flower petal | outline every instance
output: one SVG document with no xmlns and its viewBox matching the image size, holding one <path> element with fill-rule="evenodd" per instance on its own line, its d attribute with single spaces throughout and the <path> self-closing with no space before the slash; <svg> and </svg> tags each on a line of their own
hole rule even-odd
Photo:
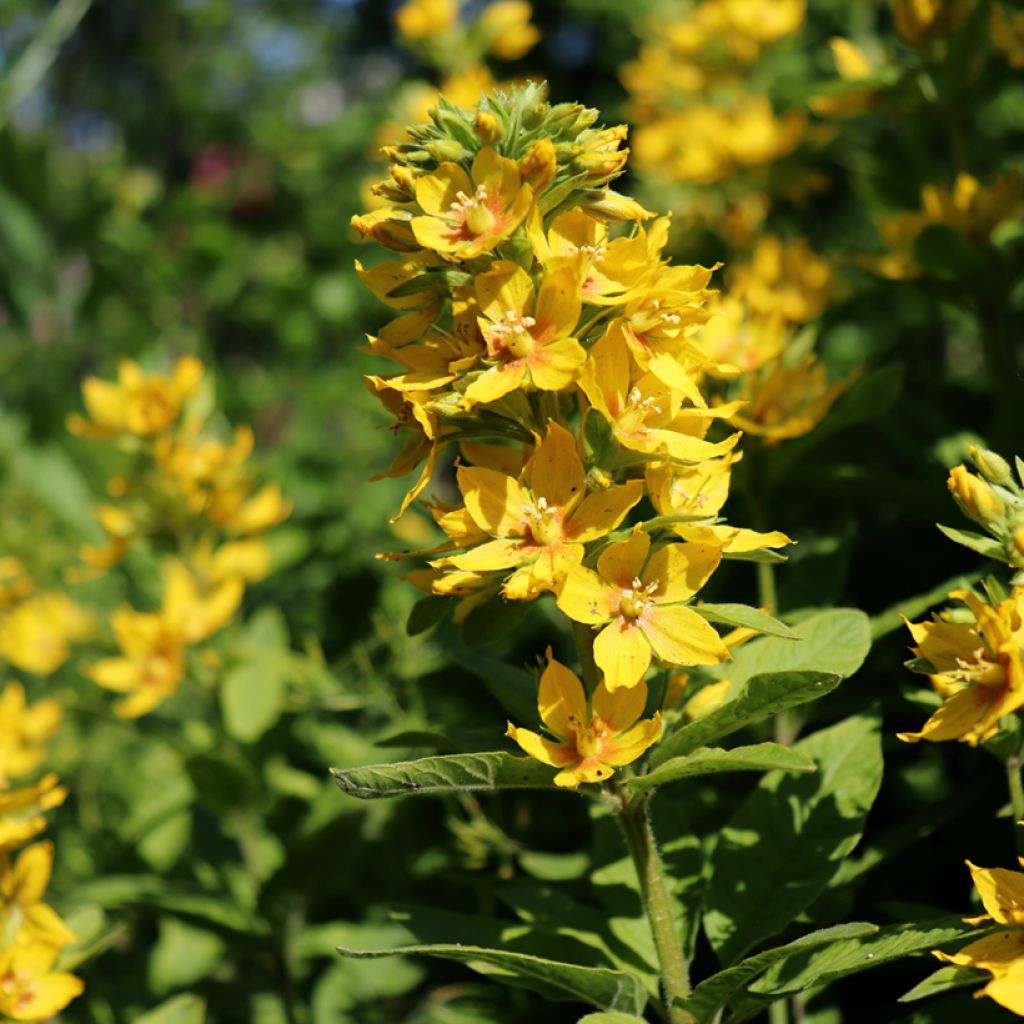
<svg viewBox="0 0 1024 1024">
<path fill-rule="evenodd" d="M 575 437 L 569 431 L 554 421 L 549 421 L 546 436 L 536 448 L 524 470 L 523 480 L 535 497 L 544 497 L 549 504 L 561 508 L 575 503 L 584 492 L 585 480 L 583 465 L 577 453 Z"/>
<path fill-rule="evenodd" d="M 584 567 L 578 567 L 568 574 L 557 599 L 557 606 L 570 618 L 577 622 L 596 625 L 607 622 L 614 613 L 613 604 L 617 609 L 618 594 L 616 588 L 610 585 L 592 570 Z"/>
<path fill-rule="evenodd" d="M 542 722 L 557 736 L 567 738 L 571 736 L 570 719 L 582 722 L 588 721 L 586 694 L 578 677 L 568 668 L 549 655 L 549 662 L 541 677 L 538 696 L 538 705 Z"/>
<path fill-rule="evenodd" d="M 972 879 L 987 912 L 997 922 L 1003 924 L 1024 925 L 1024 873 L 1002 868 L 980 868 L 968 861 Z"/>
<path fill-rule="evenodd" d="M 611 487 L 606 490 L 588 495 L 574 511 L 567 526 L 567 531 L 573 539 L 585 543 L 606 535 L 618 527 L 627 514 L 643 497 L 643 483 L 638 480 L 631 480 L 624 484 Z"/>
<path fill-rule="evenodd" d="M 464 498 L 466 507 L 474 522 L 489 535 L 504 538 L 522 535 L 523 506 L 530 503 L 530 495 L 511 477 L 497 471 L 485 468 L 460 466 L 457 471 L 458 486 Z"/>
<path fill-rule="evenodd" d="M 531 378 L 536 387 L 542 390 L 553 391 L 564 390 L 578 379 L 587 359 L 586 352 L 575 338 L 562 338 L 537 348 L 528 360 Z"/>
<path fill-rule="evenodd" d="M 648 694 L 647 685 L 642 682 L 634 686 L 609 690 L 603 680 L 595 690 L 592 696 L 592 705 L 594 713 L 607 725 L 613 734 L 623 733 L 636 723 L 644 709 Z"/>
<path fill-rule="evenodd" d="M 598 571 L 603 578 L 621 589 L 631 587 L 633 579 L 640 577 L 650 548 L 650 536 L 641 530 L 635 530 L 626 540 L 613 543 L 606 547 L 599 557 L 597 565 Z"/>
<path fill-rule="evenodd" d="M 670 664 L 685 666 L 715 664 L 728 660 L 730 656 L 728 649 L 720 636 L 708 622 L 690 608 L 681 605 L 667 606 L 657 605 L 642 618 L 643 630 L 652 647 L 659 658 Z"/>
<path fill-rule="evenodd" d="M 603 672 L 605 685 L 610 692 L 623 687 L 632 687 L 641 682 L 650 663 L 651 648 L 641 629 L 634 623 L 619 619 L 609 624 L 598 636 L 594 644 L 594 659 Z"/>
<path fill-rule="evenodd" d="M 500 260 L 495 262 L 489 270 L 477 276 L 475 280 L 477 299 L 482 316 L 494 323 L 502 323 L 509 313 L 519 315 L 530 312 L 533 306 L 534 288 L 531 278 L 519 265 L 507 260 Z"/>
<path fill-rule="evenodd" d="M 668 604 L 687 600 L 699 590 L 718 566 L 721 559 L 721 548 L 693 543 L 672 543 L 661 548 L 651 557 L 642 577 L 644 583 L 656 582 L 655 600 L 660 604 Z"/>
<path fill-rule="evenodd" d="M 614 742 L 613 749 L 601 756 L 605 763 L 616 766 L 624 765 L 635 761 L 662 736 L 663 724 L 659 713 L 655 713 L 654 717 L 640 722 Z"/>
<path fill-rule="evenodd" d="M 897 737 L 906 742 L 916 742 L 922 739 L 934 742 L 963 738 L 974 729 L 990 704 L 993 694 L 986 687 L 978 685 L 966 687 L 951 696 L 925 723 L 919 732 L 910 732 L 898 733 Z"/>
<path fill-rule="evenodd" d="M 530 730 L 518 728 L 509 722 L 506 735 L 512 739 L 530 756 L 553 767 L 561 767 L 576 760 L 577 756 L 575 749 L 564 744 L 559 744 L 545 738 Z"/>
<path fill-rule="evenodd" d="M 433 217 L 449 216 L 451 206 L 457 199 L 458 191 L 470 196 L 474 190 L 469 176 L 459 165 L 452 162 L 442 162 L 433 173 L 421 176 L 416 181 L 416 201 L 425 212 Z"/>
</svg>

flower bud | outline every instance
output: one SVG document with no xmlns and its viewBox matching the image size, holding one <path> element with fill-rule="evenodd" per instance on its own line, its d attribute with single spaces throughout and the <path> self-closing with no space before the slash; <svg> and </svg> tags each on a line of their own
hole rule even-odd
<svg viewBox="0 0 1024 1024">
<path fill-rule="evenodd" d="M 501 138 L 502 130 L 497 117 L 492 113 L 480 110 L 476 115 L 474 121 L 474 128 L 477 135 L 484 141 L 488 143 L 494 143 Z"/>
<path fill-rule="evenodd" d="M 519 170 L 524 180 L 531 185 L 535 196 L 542 192 L 551 183 L 557 171 L 557 160 L 555 148 L 550 139 L 544 138 L 534 141 L 526 155 L 519 161 Z"/>
<path fill-rule="evenodd" d="M 1020 556 L 1024 557 L 1024 526 L 1020 526 L 1013 532 L 1012 539 L 1013 547 Z"/>
<path fill-rule="evenodd" d="M 450 139 L 441 139 L 426 144 L 424 148 L 437 163 L 448 162 L 453 162 L 457 163 L 466 160 L 472 156 L 460 143 Z"/>
<path fill-rule="evenodd" d="M 967 515 L 982 524 L 989 524 L 1001 519 L 1004 509 L 1002 499 L 985 481 L 969 472 L 964 465 L 960 465 L 951 470 L 947 483 L 948 488 Z"/>
<path fill-rule="evenodd" d="M 1012 478 L 1010 466 L 1007 461 L 995 452 L 972 445 L 968 447 L 969 455 L 985 479 L 990 483 L 1000 485 L 1010 482 Z"/>
</svg>

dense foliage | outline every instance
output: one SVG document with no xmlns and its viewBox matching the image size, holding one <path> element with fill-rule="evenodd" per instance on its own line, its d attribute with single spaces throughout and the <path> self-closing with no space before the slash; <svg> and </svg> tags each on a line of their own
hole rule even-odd
<svg viewBox="0 0 1024 1024">
<path fill-rule="evenodd" d="M 0 0 L 0 1018 L 94 1023 L 471 1024 L 794 1021 L 988 1022 L 1024 1014 L 1022 767 L 1024 677 L 1024 382 L 1019 341 L 1024 323 L 1024 8 L 996 0 L 748 0 L 303 2 Z"/>
</svg>

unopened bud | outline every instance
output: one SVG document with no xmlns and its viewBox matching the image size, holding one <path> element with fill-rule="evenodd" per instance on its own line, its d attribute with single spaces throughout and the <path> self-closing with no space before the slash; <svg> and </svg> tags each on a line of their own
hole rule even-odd
<svg viewBox="0 0 1024 1024">
<path fill-rule="evenodd" d="M 375 240 L 381 244 L 398 251 L 418 251 L 420 247 L 416 240 L 409 224 L 413 216 L 407 211 L 397 210 L 388 208 L 361 215 L 352 216 L 351 225 L 365 238 Z"/>
<path fill-rule="evenodd" d="M 502 133 L 501 125 L 494 114 L 484 111 L 479 111 L 476 115 L 474 121 L 474 128 L 478 136 L 486 142 L 491 143 L 498 141 Z"/>
<path fill-rule="evenodd" d="M 544 138 L 534 141 L 529 150 L 519 163 L 519 168 L 522 178 L 532 187 L 535 196 L 542 192 L 551 183 L 557 171 L 557 160 L 555 148 L 550 139 Z"/>
<path fill-rule="evenodd" d="M 1013 545 L 1016 551 L 1020 556 L 1024 557 L 1024 525 L 1016 529 L 1012 536 Z"/>
<path fill-rule="evenodd" d="M 951 470 L 947 484 L 950 491 L 966 513 L 980 523 L 991 523 L 1000 519 L 1004 510 L 1002 499 L 985 481 L 969 472 L 964 465 L 960 465 Z"/>
<path fill-rule="evenodd" d="M 647 210 L 632 198 L 623 195 L 607 188 L 590 194 L 594 197 L 581 204 L 586 212 L 592 212 L 598 215 L 609 219 L 625 221 L 636 221 L 647 220 L 657 215 Z"/>
<path fill-rule="evenodd" d="M 460 143 L 450 139 L 442 139 L 427 143 L 424 147 L 431 157 L 439 163 L 446 162 L 460 162 L 472 156 Z"/>
<path fill-rule="evenodd" d="M 1009 483 L 1011 479 L 1011 470 L 1008 462 L 995 452 L 981 447 L 972 445 L 967 448 L 971 458 L 984 478 L 990 483 L 998 485 Z"/>
</svg>

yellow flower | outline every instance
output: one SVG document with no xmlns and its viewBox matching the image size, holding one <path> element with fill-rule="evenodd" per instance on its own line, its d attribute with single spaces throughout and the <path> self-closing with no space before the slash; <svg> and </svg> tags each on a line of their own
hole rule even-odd
<svg viewBox="0 0 1024 1024">
<path fill-rule="evenodd" d="M 743 298 L 735 293 L 722 298 L 710 308 L 710 320 L 697 330 L 696 341 L 706 352 L 713 364 L 720 364 L 724 369 L 716 371 L 713 365 L 705 370 L 712 375 L 732 376 L 735 370 L 745 373 L 755 372 L 782 353 L 788 341 L 784 318 L 778 313 L 761 316 L 752 316 Z"/>
<path fill-rule="evenodd" d="M 476 292 L 480 313 L 479 326 L 487 346 L 486 361 L 492 364 L 472 380 L 462 396 L 465 408 L 481 403 L 492 402 L 511 392 L 528 384 L 540 390 L 557 391 L 567 388 L 576 380 L 586 361 L 586 352 L 572 334 L 578 323 L 582 305 L 579 279 L 572 270 L 567 268 L 545 276 L 536 299 L 533 281 L 523 269 L 510 261 L 496 261 L 490 270 L 476 277 Z"/>
<path fill-rule="evenodd" d="M 487 539 L 463 553 L 432 563 L 437 568 L 451 567 L 474 573 L 516 569 L 504 582 L 503 592 L 507 598 L 528 600 L 559 586 L 568 571 L 582 562 L 586 543 L 604 536 L 617 527 L 643 494 L 642 482 L 634 481 L 587 495 L 584 470 L 572 433 L 553 421 L 518 479 L 488 468 L 458 467 L 458 483 L 473 523 Z"/>
<path fill-rule="evenodd" d="M 958 174 L 952 190 L 942 185 L 926 185 L 921 190 L 922 209 L 926 223 L 947 225 L 960 233 L 970 242 L 985 243 L 999 224 L 1014 217 L 1021 209 L 1020 172 L 1014 171 L 993 180 L 991 184 L 984 186 L 975 178 L 965 173 Z"/>
<path fill-rule="evenodd" d="M 965 465 L 961 464 L 951 469 L 946 485 L 962 511 L 968 516 L 983 525 L 1002 521 L 1005 507 L 997 491 L 984 480 L 968 471 Z"/>
<path fill-rule="evenodd" d="M 850 383 L 850 377 L 829 386 L 825 367 L 810 353 L 794 366 L 786 366 L 781 358 L 763 375 L 746 379 L 740 398 L 745 402 L 742 411 L 732 415 L 729 421 L 744 430 L 773 442 L 795 438 L 807 433 L 822 420 L 835 401 Z"/>
<path fill-rule="evenodd" d="M 549 649 L 547 666 L 541 678 L 538 699 L 541 720 L 555 739 L 550 739 L 509 723 L 507 733 L 530 757 L 560 769 L 553 780 L 557 786 L 574 789 L 581 783 L 600 782 L 612 776 L 616 768 L 633 762 L 660 738 L 662 730 L 660 714 L 656 712 L 653 718 L 639 721 L 647 699 L 647 687 L 642 683 L 616 693 L 600 682 L 588 703 L 581 681 L 569 669 L 553 658 Z"/>
<path fill-rule="evenodd" d="M 693 381 L 688 382 L 688 393 L 700 398 L 701 406 L 683 408 L 683 392 L 669 388 L 654 374 L 640 371 L 621 332 L 608 332 L 592 349 L 579 383 L 591 406 L 608 421 L 619 444 L 628 449 L 649 454 L 662 454 L 668 459 L 684 462 L 698 462 L 724 455 L 735 447 L 741 435 L 737 433 L 720 442 L 709 442 L 703 437 L 714 418 L 732 416 L 739 404 L 710 409 L 702 407 L 704 401 Z"/>
<path fill-rule="evenodd" d="M 744 297 L 753 313 L 766 316 L 777 315 L 790 322 L 803 323 L 821 316 L 833 291 L 833 275 L 828 262 L 814 253 L 805 239 L 799 238 L 785 242 L 774 236 L 765 236 L 758 243 L 749 263 L 736 268 L 733 273 L 733 293 Z"/>
<path fill-rule="evenodd" d="M 69 973 L 52 971 L 59 949 L 51 944 L 35 944 L 27 946 L 14 946 L 0 952 L 0 1015 L 16 1021 L 43 1021 L 51 1018 L 66 1006 L 83 991 L 84 985 L 81 979 Z"/>
<path fill-rule="evenodd" d="M 31 593 L 34 588 L 34 583 L 21 560 L 13 556 L 0 557 L 0 610 Z"/>
<path fill-rule="evenodd" d="M 665 545 L 650 555 L 650 536 L 638 529 L 626 540 L 608 545 L 597 560 L 597 571 L 580 566 L 569 573 L 558 596 L 558 607 L 575 622 L 602 627 L 594 643 L 594 656 L 610 691 L 637 685 L 647 671 L 653 653 L 665 663 L 683 666 L 720 663 L 730 656 L 719 634 L 697 613 L 683 604 L 695 595 L 719 564 L 721 550 L 688 543 Z"/>
<path fill-rule="evenodd" d="M 110 622 L 123 656 L 102 660 L 82 671 L 100 686 L 128 695 L 115 705 L 115 711 L 124 717 L 137 717 L 150 711 L 176 692 L 184 670 L 184 648 L 201 642 L 225 626 L 237 611 L 245 587 L 237 575 L 215 584 L 206 595 L 200 594 L 193 576 L 183 564 L 169 559 L 164 568 L 165 586 L 161 610 L 154 613 L 142 613 L 125 606 L 112 615 Z"/>
<path fill-rule="evenodd" d="M 1001 53 L 1012 68 L 1024 70 L 1024 13 L 1009 15 L 1001 8 L 1000 4 L 996 3 L 992 5 L 989 23 L 990 38 L 996 50 Z"/>
<path fill-rule="evenodd" d="M 427 39 L 439 36 L 450 30 L 458 22 L 459 12 L 459 0 L 408 0 L 396 13 L 396 25 L 401 34 L 410 39 Z"/>
<path fill-rule="evenodd" d="M 41 832 L 46 826 L 44 812 L 61 805 L 67 797 L 67 791 L 60 784 L 56 774 L 48 774 L 35 783 L 15 789 L 0 790 L 0 849 L 10 849 L 19 847 Z"/>
<path fill-rule="evenodd" d="M 70 653 L 70 645 L 87 634 L 91 624 L 91 618 L 63 593 L 47 592 L 29 596 L 7 612 L 0 614 L 0 657 L 19 668 L 40 675 L 49 675 L 62 665 Z"/>
<path fill-rule="evenodd" d="M 814 112 L 824 117 L 847 118 L 863 113 L 874 105 L 876 98 L 876 90 L 868 87 L 823 93 L 809 99 L 809 105 Z M 864 52 L 846 38 L 834 37 L 829 42 L 840 78 L 844 82 L 854 82 L 872 77 L 877 70 Z"/>
<path fill-rule="evenodd" d="M 515 60 L 525 55 L 540 39 L 540 31 L 530 23 L 532 8 L 526 0 L 497 0 L 485 9 L 476 26 L 486 40 L 489 52 L 503 60 Z"/>
<path fill-rule="evenodd" d="M 1024 873 L 1000 868 L 982 869 L 968 861 L 967 865 L 986 912 L 982 916 L 964 919 L 971 925 L 990 921 L 1011 927 L 970 943 L 953 955 L 934 949 L 933 955 L 943 961 L 959 966 L 985 970 L 993 974 L 993 980 L 976 993 L 976 997 L 987 996 L 1019 1015 L 1024 1015 Z"/>
<path fill-rule="evenodd" d="M 718 0 L 718 6 L 728 29 L 759 42 L 769 42 L 777 40 L 796 32 L 804 23 L 805 13 L 805 0 Z"/>
<path fill-rule="evenodd" d="M 897 30 L 904 39 L 913 45 L 918 46 L 927 41 L 951 33 L 961 26 L 970 12 L 973 0 L 892 0 L 893 12 Z"/>
<path fill-rule="evenodd" d="M 61 947 L 75 940 L 75 936 L 52 908 L 42 902 L 51 874 L 53 859 L 53 843 L 41 842 L 26 848 L 12 861 L 10 851 L 0 851 L 0 935 L 6 940 L 4 944 L 27 946 L 43 944 Z"/>
<path fill-rule="evenodd" d="M 91 420 L 75 415 L 68 418 L 68 429 L 77 435 L 102 438 L 112 437 L 125 432 L 140 436 L 153 436 L 168 430 L 177 420 L 185 400 L 197 391 L 202 379 L 202 365 L 194 357 L 182 357 L 177 362 L 170 376 L 145 375 L 137 363 L 126 359 L 118 365 L 118 382 L 114 383 L 87 377 L 82 387 L 84 401 Z"/>
<path fill-rule="evenodd" d="M 1024 642 L 1024 588 L 1013 588 L 1011 596 L 993 608 L 968 590 L 950 591 L 950 599 L 965 602 L 976 620 L 971 624 L 947 621 L 936 614 L 930 622 L 907 623 L 916 646 L 912 649 L 915 655 L 929 662 L 936 670 L 930 680 L 945 698 L 943 705 L 927 721 L 920 732 L 898 734 L 900 739 L 911 743 L 923 739 L 935 742 L 958 739 L 973 746 L 985 741 L 998 731 L 1000 718 L 1024 706 L 1024 667 L 1021 660 L 1021 647 Z"/>
<path fill-rule="evenodd" d="M 28 774 L 40 765 L 45 755 L 45 745 L 55 734 L 60 725 L 62 714 L 59 703 L 52 699 L 42 699 L 27 707 L 24 689 L 19 682 L 12 681 L 7 683 L 0 695 L 0 788 L 8 785 L 10 780 Z"/>
<path fill-rule="evenodd" d="M 523 183 L 516 162 L 500 155 L 490 146 L 479 151 L 473 162 L 471 175 L 456 163 L 444 162 L 432 173 L 416 179 L 416 199 L 425 215 L 412 217 L 410 224 L 419 245 L 453 260 L 468 260 L 489 252 L 516 230 L 526 217 L 532 202 L 532 189 Z"/>
<path fill-rule="evenodd" d="M 216 583 L 239 577 L 247 582 L 258 582 L 269 574 L 271 566 L 270 553 L 266 542 L 261 536 L 225 542 L 214 549 L 208 544 L 201 544 L 193 553 L 192 564 L 205 580 Z"/>
</svg>

